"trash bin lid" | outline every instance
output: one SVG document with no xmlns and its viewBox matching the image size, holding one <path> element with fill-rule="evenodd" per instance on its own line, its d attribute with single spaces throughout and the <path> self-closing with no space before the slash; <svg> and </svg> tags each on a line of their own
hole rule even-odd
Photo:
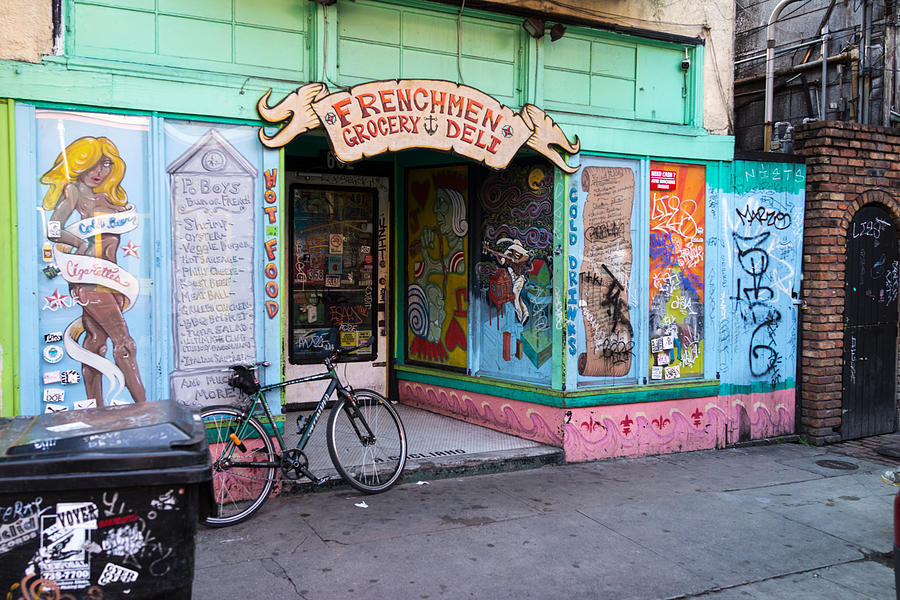
<svg viewBox="0 0 900 600">
<path fill-rule="evenodd" d="M 182 472 L 190 479 L 202 479 L 202 470 L 209 471 L 209 456 L 204 427 L 198 415 L 174 401 L 155 401 L 143 403 L 45 414 L 34 417 L 15 418 L 0 426 L 0 490 L 12 486 L 18 488 L 56 486 L 40 480 L 67 480 L 70 487 L 85 478 L 91 479 L 90 486 L 116 484 L 112 481 L 100 482 L 104 474 L 123 475 L 125 471 L 137 476 L 143 471 L 146 485 L 151 485 L 175 471 Z M 87 482 L 73 487 L 88 487 Z M 199 475 L 189 475 L 189 471 L 197 471 Z"/>
</svg>

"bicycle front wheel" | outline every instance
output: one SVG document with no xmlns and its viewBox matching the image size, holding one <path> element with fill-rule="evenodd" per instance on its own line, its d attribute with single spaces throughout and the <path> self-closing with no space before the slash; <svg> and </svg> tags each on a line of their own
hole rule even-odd
<svg viewBox="0 0 900 600">
<path fill-rule="evenodd" d="M 407 443 L 404 429 L 398 414 L 389 401 L 375 391 L 359 389 L 348 392 L 350 397 L 344 396 L 333 406 L 329 419 L 327 433 L 328 450 L 335 467 L 344 480 L 356 489 L 365 493 L 376 493 L 386 491 L 399 480 L 406 461 Z"/>
<path fill-rule="evenodd" d="M 262 424 L 254 417 L 245 418 L 239 410 L 226 406 L 212 406 L 200 411 L 206 429 L 212 461 L 213 483 L 213 503 L 211 514 L 201 522 L 209 527 L 221 527 L 235 524 L 246 520 L 261 507 L 268 497 L 276 480 L 276 468 L 272 466 L 263 467 L 243 465 L 249 462 L 274 464 L 277 459 L 273 442 Z M 244 450 L 235 445 L 230 436 L 238 431 L 241 424 L 246 419 L 242 441 Z"/>
</svg>

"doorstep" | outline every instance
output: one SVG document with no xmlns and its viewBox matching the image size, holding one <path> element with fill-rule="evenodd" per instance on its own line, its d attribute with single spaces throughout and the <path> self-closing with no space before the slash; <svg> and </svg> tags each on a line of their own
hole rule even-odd
<svg viewBox="0 0 900 600">
<path fill-rule="evenodd" d="M 525 439 L 413 407 L 394 403 L 406 430 L 408 448 L 407 459 L 403 477 L 404 481 L 423 481 L 469 475 L 527 469 L 564 462 L 564 450 L 560 448 Z M 325 434 L 328 416 L 327 410 L 321 417 L 306 450 L 310 471 L 318 477 L 330 478 L 319 489 L 345 485 L 332 465 L 325 441 Z M 309 412 L 293 411 L 286 413 L 284 440 L 288 448 L 295 447 L 300 436 L 295 432 L 297 416 L 307 416 Z M 316 489 L 310 481 L 302 479 L 294 483 L 292 492 L 304 492 Z"/>
</svg>

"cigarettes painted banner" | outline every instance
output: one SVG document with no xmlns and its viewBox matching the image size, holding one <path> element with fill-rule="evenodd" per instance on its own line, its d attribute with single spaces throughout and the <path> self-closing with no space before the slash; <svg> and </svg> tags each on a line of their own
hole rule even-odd
<svg viewBox="0 0 900 600">
<path fill-rule="evenodd" d="M 335 155 L 341 162 L 350 163 L 387 152 L 418 148 L 448 151 L 473 159 L 495 169 L 504 169 L 523 144 L 540 153 L 564 172 L 573 173 L 578 169 L 567 164 L 564 153 L 577 154 L 580 148 L 578 137 L 572 144 L 558 125 L 538 107 L 528 104 L 518 113 L 478 90 L 446 81 L 413 79 L 369 82 L 344 91 L 330 93 L 324 83 L 316 82 L 300 87 L 274 106 L 269 106 L 270 90 L 258 101 L 257 108 L 263 119 L 271 123 L 284 123 L 277 133 L 269 135 L 261 127 L 258 139 L 268 148 L 282 147 L 298 135 L 323 126 Z"/>
</svg>

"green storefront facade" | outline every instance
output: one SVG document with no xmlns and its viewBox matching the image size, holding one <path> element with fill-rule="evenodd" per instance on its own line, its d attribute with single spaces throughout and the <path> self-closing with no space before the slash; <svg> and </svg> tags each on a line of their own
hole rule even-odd
<svg viewBox="0 0 900 600">
<path fill-rule="evenodd" d="M 0 159 L 4 276 L 15 284 L 0 300 L 13 325 L 2 330 L 2 415 L 27 414 L 166 397 L 199 406 L 236 399 L 220 374 L 223 364 L 261 359 L 273 361 L 266 378 L 303 375 L 324 348 L 376 339 L 371 351 L 348 366 L 348 380 L 386 391 L 402 402 L 565 448 L 568 461 L 707 448 L 794 432 L 796 345 L 805 173 L 804 165 L 733 159 L 733 138 L 703 129 L 703 40 L 649 32 L 618 32 L 569 23 L 561 36 L 533 38 L 518 15 L 415 0 L 266 1 L 71 0 L 63 3 L 61 52 L 38 63 L 0 61 L 0 142 L 10 151 Z M 521 122 L 529 126 L 509 160 L 491 163 L 521 133 Z M 272 402 L 301 402 L 307 390 L 300 389 Z"/>
</svg>

